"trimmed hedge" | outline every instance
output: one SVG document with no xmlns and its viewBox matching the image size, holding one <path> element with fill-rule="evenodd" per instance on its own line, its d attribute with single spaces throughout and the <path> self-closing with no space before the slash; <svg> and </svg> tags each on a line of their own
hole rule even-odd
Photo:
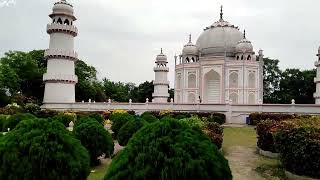
<svg viewBox="0 0 320 180">
<path fill-rule="evenodd" d="M 142 115 L 141 114 L 141 118 L 145 120 L 146 122 L 151 123 L 158 121 L 159 119 L 154 116 L 154 115 L 147 113 Z"/>
<path fill-rule="evenodd" d="M 112 137 L 107 130 L 105 130 L 103 126 L 95 120 L 89 120 L 89 121 L 82 123 L 79 125 L 75 127 L 73 132 L 76 138 L 80 140 L 82 145 L 87 149 L 90 155 L 90 157 L 91 165 L 95 165 L 99 164 L 99 160 L 97 158 L 105 154 L 105 157 L 109 157 L 113 154 L 114 148 L 114 144 L 112 138 Z"/>
<path fill-rule="evenodd" d="M 97 122 L 95 119 L 91 118 L 88 116 L 85 116 L 78 118 L 75 123 L 74 125 L 74 129 L 75 128 L 80 125 L 84 123 L 86 123 L 92 121 Z"/>
<path fill-rule="evenodd" d="M 201 129 L 203 128 L 204 124 L 203 120 L 202 122 L 200 118 L 196 116 L 191 116 L 193 117 L 177 120 L 183 123 L 185 123 L 189 125 L 191 127 L 197 127 Z"/>
<path fill-rule="evenodd" d="M 256 125 L 260 122 L 264 120 L 269 120 L 280 121 L 284 120 L 293 119 L 299 116 L 292 114 L 287 114 L 271 113 L 253 113 L 249 115 L 249 117 L 251 121 L 250 125 Z"/>
<path fill-rule="evenodd" d="M 203 128 L 204 133 L 209 137 L 212 143 L 216 145 L 218 149 L 221 149 L 223 141 L 223 128 L 218 123 L 214 122 L 206 122 Z"/>
<path fill-rule="evenodd" d="M 232 178 L 231 171 L 229 167 L 228 162 L 214 145 L 210 141 L 208 137 L 198 128 L 192 128 L 188 125 L 172 119 L 167 118 L 160 121 L 153 123 L 147 125 L 137 132 L 130 140 L 126 148 L 119 153 L 113 160 L 107 171 L 107 173 L 104 179 L 109 180 L 129 180 L 152 179 L 156 180 L 179 179 L 192 180 L 190 179 L 205 180 L 210 179 L 231 180 Z"/>
<path fill-rule="evenodd" d="M 320 127 L 312 127 L 297 127 L 292 129 L 286 130 L 282 130 L 276 134 L 275 138 L 276 142 L 276 146 L 280 154 L 280 159 L 285 169 L 295 174 L 300 175 L 307 176 L 315 178 L 320 178 Z"/>
<path fill-rule="evenodd" d="M 0 115 L 0 132 L 2 132 L 4 128 L 3 127 L 5 122 L 7 121 L 8 117 L 7 115 Z"/>
<path fill-rule="evenodd" d="M 39 112 L 38 113 L 36 116 L 39 118 L 51 118 L 59 114 L 59 112 L 57 111 L 46 109 L 47 110 L 42 110 Z"/>
<path fill-rule="evenodd" d="M 176 119 L 181 119 L 188 118 L 193 116 L 197 116 L 202 119 L 202 118 L 215 117 L 217 117 L 216 116 L 221 118 L 224 123 L 226 121 L 226 117 L 225 115 L 221 113 L 205 112 L 191 112 L 193 113 L 185 112 L 171 112 L 153 111 L 149 111 L 151 112 L 146 112 L 142 114 L 149 113 L 153 115 L 159 119 L 161 119 L 166 116 L 170 116 Z"/>
<path fill-rule="evenodd" d="M 221 116 L 216 115 L 212 115 L 208 117 L 205 119 L 209 122 L 213 122 L 217 123 L 221 125 L 225 123 L 226 122 L 226 118 Z"/>
<path fill-rule="evenodd" d="M 21 121 L 16 128 L 0 138 L 0 179 L 60 179 L 81 180 L 85 180 L 90 173 L 89 160 L 89 156 L 87 150 L 82 146 L 80 142 L 71 135 L 61 123 L 55 121 L 51 121 L 35 119 Z"/>
<path fill-rule="evenodd" d="M 130 120 L 127 122 L 120 128 L 117 138 L 119 145 L 124 146 L 126 146 L 129 140 L 134 134 L 135 133 L 145 125 L 147 123 L 143 120 L 145 119 L 136 119 L 134 120 Z"/>
<path fill-rule="evenodd" d="M 7 132 L 9 127 L 11 131 L 12 130 L 21 122 L 21 121 L 31 119 L 35 119 L 37 118 L 33 115 L 28 113 L 17 113 L 19 114 L 12 115 L 7 119 L 6 120 L 3 125 L 2 131 L 6 132 L 6 130 Z"/>
<path fill-rule="evenodd" d="M 276 147 L 275 146 L 274 137 L 273 137 L 276 132 L 280 129 L 280 123 L 276 121 L 270 120 L 266 120 L 258 123 L 258 124 L 256 127 L 257 139 L 258 137 L 257 145 L 259 148 L 265 151 L 269 151 L 273 153 L 277 153 Z"/>
<path fill-rule="evenodd" d="M 134 116 L 131 115 L 127 113 L 112 113 L 110 117 L 110 119 L 113 123 L 112 124 L 111 129 L 114 133 L 114 137 L 118 137 L 117 136 L 119 132 L 121 127 L 127 122 L 131 120 L 134 120 L 135 119 Z"/>
</svg>

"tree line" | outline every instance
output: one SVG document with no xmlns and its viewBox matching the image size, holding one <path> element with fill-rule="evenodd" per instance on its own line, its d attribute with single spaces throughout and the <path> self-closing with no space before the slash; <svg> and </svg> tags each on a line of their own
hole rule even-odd
<svg viewBox="0 0 320 180">
<path fill-rule="evenodd" d="M 20 103 L 33 103 L 42 104 L 44 89 L 44 84 L 42 80 L 42 76 L 46 71 L 47 62 L 44 59 L 44 50 L 34 50 L 29 52 L 15 51 L 6 52 L 0 59 L 0 106 L 5 106 L 13 102 Z M 90 99 L 97 102 L 105 102 L 109 99 L 116 102 L 129 102 L 129 98 L 134 102 L 145 102 L 147 98 L 152 99 L 153 87 L 152 81 L 147 81 L 138 85 L 131 83 L 115 82 L 104 77 L 101 81 L 97 77 L 97 72 L 96 68 L 85 63 L 85 61 L 80 60 L 75 63 L 75 73 L 78 77 L 78 82 L 75 87 L 76 95 L 76 101 L 87 101 Z M 268 58 L 264 58 L 264 103 L 279 103 L 286 104 L 291 103 L 292 98 L 296 100 L 296 103 L 303 104 L 314 104 L 313 94 L 315 91 L 315 85 L 313 80 L 316 75 L 316 69 L 309 70 L 291 69 L 280 70 L 279 65 L 279 60 L 275 60 Z M 174 95 L 174 90 L 170 88 L 169 93 L 172 99 Z"/>
</svg>

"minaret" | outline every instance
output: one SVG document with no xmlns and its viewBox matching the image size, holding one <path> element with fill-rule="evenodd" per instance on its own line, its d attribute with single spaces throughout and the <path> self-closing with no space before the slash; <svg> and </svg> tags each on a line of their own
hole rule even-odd
<svg viewBox="0 0 320 180">
<path fill-rule="evenodd" d="M 316 92 L 314 93 L 315 103 L 316 104 L 320 105 L 320 48 L 319 46 L 317 57 L 318 55 L 318 59 L 315 63 L 315 65 L 317 69 L 317 75 L 314 80 L 314 81 L 316 84 Z"/>
<path fill-rule="evenodd" d="M 163 52 L 161 48 L 161 53 L 157 56 L 156 61 L 156 66 L 154 69 L 155 75 L 155 79 L 153 83 L 154 85 L 153 102 L 156 103 L 167 103 L 168 101 L 169 95 L 168 91 L 169 83 L 167 77 L 169 70 L 169 69 L 167 66 L 167 56 L 163 54 Z"/>
<path fill-rule="evenodd" d="M 45 84 L 45 89 L 43 102 L 44 104 L 57 103 L 75 103 L 75 84 L 77 83 L 78 79 L 75 73 L 75 62 L 77 59 L 77 54 L 74 50 L 74 37 L 76 37 L 78 33 L 77 28 L 72 24 L 76 19 L 74 13 L 73 6 L 65 0 L 60 1 L 55 3 L 53 7 L 53 12 L 49 16 L 53 21 L 47 25 L 47 32 L 50 36 L 49 49 L 46 50 L 44 55 L 47 62 L 47 72 L 43 76 L 43 80 Z"/>
</svg>

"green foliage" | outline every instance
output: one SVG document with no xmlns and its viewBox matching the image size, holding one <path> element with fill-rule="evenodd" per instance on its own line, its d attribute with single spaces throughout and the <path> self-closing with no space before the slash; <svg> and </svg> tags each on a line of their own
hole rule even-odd
<svg viewBox="0 0 320 180">
<path fill-rule="evenodd" d="M 275 91 L 279 90 L 280 86 L 281 71 L 279 67 L 279 60 L 274 60 L 269 58 L 265 58 L 263 59 L 264 63 L 263 70 L 263 74 L 264 80 L 263 78 L 264 98 L 264 103 L 275 103 L 278 101 L 274 94 Z"/>
<path fill-rule="evenodd" d="M 263 120 L 265 121 L 261 121 L 257 126 L 256 130 L 258 137 L 257 146 L 261 149 L 265 151 L 269 151 L 275 153 L 277 153 L 277 151 L 275 147 L 274 138 L 274 134 L 278 131 L 280 127 L 279 122 L 271 120 Z"/>
<path fill-rule="evenodd" d="M 70 134 L 62 124 L 55 121 L 50 121 L 35 119 L 30 119 L 21 122 L 16 128 L 8 133 L 0 139 L 0 179 L 64 179 L 85 180 L 89 174 L 90 170 L 89 163 L 89 156 L 87 150 Z"/>
<path fill-rule="evenodd" d="M 146 122 L 151 123 L 158 121 L 159 119 L 152 115 L 153 114 L 146 113 L 144 114 L 143 115 L 142 113 L 141 118 L 145 120 Z"/>
<path fill-rule="evenodd" d="M 290 119 L 294 119 L 294 118 L 299 116 L 297 115 L 291 114 L 287 114 L 271 113 L 251 113 L 249 116 L 250 120 L 251 118 L 251 124 L 249 125 L 256 125 L 260 122 L 264 120 L 268 120 L 280 121 Z"/>
<path fill-rule="evenodd" d="M 133 119 L 135 120 L 130 120 L 127 122 L 120 128 L 117 138 L 119 145 L 124 146 L 126 146 L 129 140 L 134 134 L 135 133 L 145 125 L 147 123 L 143 120 L 145 119 Z M 154 120 L 153 122 L 155 122 Z"/>
<path fill-rule="evenodd" d="M 212 179 L 231 180 L 232 178 L 231 172 L 227 161 L 218 150 L 203 133 L 199 128 L 192 128 L 184 123 L 168 119 L 167 120 L 163 120 L 147 125 L 137 132 L 130 140 L 126 148 L 119 153 L 113 160 L 104 179 L 112 180 L 143 179 L 165 180 L 170 179 L 195 179 L 199 180 L 206 179 Z"/>
<path fill-rule="evenodd" d="M 69 127 L 69 123 L 72 121 L 75 121 L 76 119 L 76 118 L 75 114 L 71 113 L 59 113 L 59 114 L 53 117 L 53 119 L 58 121 L 65 125 L 65 127 Z"/>
<path fill-rule="evenodd" d="M 179 120 L 180 122 L 188 124 L 190 127 L 197 127 L 201 129 L 203 128 L 204 124 L 203 120 L 202 122 L 200 118 L 196 116 L 193 116 L 189 118 L 181 119 Z"/>
<path fill-rule="evenodd" d="M 97 158 L 105 154 L 105 157 L 110 157 L 113 153 L 114 148 L 114 144 L 111 136 L 109 133 L 101 124 L 94 120 L 90 120 L 86 122 L 76 126 L 73 131 L 76 138 L 80 140 L 82 145 L 87 149 L 90 155 L 91 163 L 91 165 L 96 165 L 100 162 Z"/>
<path fill-rule="evenodd" d="M 84 123 L 86 123 L 92 121 L 97 121 L 95 119 L 88 116 L 84 116 L 80 117 L 79 119 L 79 116 L 75 122 L 74 127 L 75 128 L 80 125 Z"/>
<path fill-rule="evenodd" d="M 127 113 L 112 113 L 110 117 L 110 119 L 113 123 L 112 124 L 111 129 L 114 133 L 115 137 L 117 137 L 120 130 L 123 125 L 127 122 L 131 120 L 135 120 L 134 116 L 131 115 Z"/>
<path fill-rule="evenodd" d="M 12 130 L 22 121 L 25 120 L 33 119 L 37 119 L 36 118 L 34 115 L 27 113 L 17 113 L 19 114 L 12 115 L 4 122 L 3 126 L 2 131 L 4 131 L 4 132 L 8 130 L 9 127 L 11 131 Z"/>
<path fill-rule="evenodd" d="M 6 115 L 0 115 L 0 132 L 4 131 L 3 130 L 3 127 L 8 118 L 8 116 Z"/>
<path fill-rule="evenodd" d="M 31 103 L 29 103 L 25 105 L 24 108 L 25 112 L 30 113 L 36 115 L 41 111 L 41 109 L 39 105 Z"/>
<path fill-rule="evenodd" d="M 280 159 L 285 169 L 298 175 L 311 176 L 309 177 L 320 178 L 320 173 L 319 169 L 320 165 L 320 126 L 316 127 L 308 126 L 302 126 L 300 127 L 292 128 L 288 130 L 283 130 L 276 134 L 275 138 L 276 142 L 276 146 L 281 155 Z"/>
<path fill-rule="evenodd" d="M 216 145 L 218 149 L 221 149 L 223 141 L 223 128 L 218 123 L 214 122 L 206 122 L 203 128 L 204 133 L 209 137 L 212 143 Z"/>
<path fill-rule="evenodd" d="M 102 115 L 98 113 L 91 113 L 90 112 L 89 117 L 94 119 L 101 124 L 103 123 L 104 119 Z"/>
<path fill-rule="evenodd" d="M 224 119 L 222 116 L 212 115 L 213 116 L 209 116 L 206 120 L 209 122 L 215 122 L 221 125 L 225 123 L 226 120 L 224 116 Z"/>
</svg>

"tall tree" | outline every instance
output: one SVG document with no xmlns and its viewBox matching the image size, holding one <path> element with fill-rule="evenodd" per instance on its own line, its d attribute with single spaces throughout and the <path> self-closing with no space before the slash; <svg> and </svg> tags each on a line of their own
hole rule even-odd
<svg viewBox="0 0 320 180">
<path fill-rule="evenodd" d="M 279 60 L 276 59 L 276 60 L 268 58 L 264 58 L 263 76 L 264 78 L 263 82 L 264 94 L 264 103 L 276 103 L 278 98 L 276 97 L 274 92 L 278 90 L 279 90 L 280 81 L 281 75 L 281 71 L 279 67 Z"/>
</svg>

